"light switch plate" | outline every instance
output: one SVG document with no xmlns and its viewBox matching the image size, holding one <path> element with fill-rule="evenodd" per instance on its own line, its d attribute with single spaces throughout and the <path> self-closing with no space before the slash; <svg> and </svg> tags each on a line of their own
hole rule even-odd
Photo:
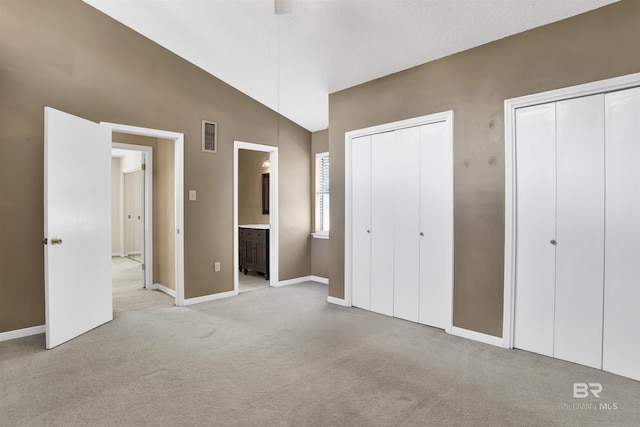
<svg viewBox="0 0 640 427">
<path fill-rule="evenodd" d="M 216 272 L 220 272 L 221 269 L 220 262 L 215 262 L 214 267 L 214 271 Z"/>
<path fill-rule="evenodd" d="M 189 201 L 196 201 L 196 190 L 189 190 Z"/>
</svg>

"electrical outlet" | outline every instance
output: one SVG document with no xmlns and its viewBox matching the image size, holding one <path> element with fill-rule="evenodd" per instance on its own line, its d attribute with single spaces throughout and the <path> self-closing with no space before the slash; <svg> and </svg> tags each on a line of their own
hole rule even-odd
<svg viewBox="0 0 640 427">
<path fill-rule="evenodd" d="M 214 271 L 216 272 L 220 272 L 221 269 L 220 262 L 215 262 L 214 267 Z"/>
</svg>

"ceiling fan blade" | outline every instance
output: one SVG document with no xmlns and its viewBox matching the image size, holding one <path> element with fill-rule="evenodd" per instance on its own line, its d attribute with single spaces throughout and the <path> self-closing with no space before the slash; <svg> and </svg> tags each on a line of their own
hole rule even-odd
<svg viewBox="0 0 640 427">
<path fill-rule="evenodd" d="M 275 13 L 279 15 L 286 14 L 288 14 L 292 12 L 292 0 L 274 0 L 274 3 Z"/>
</svg>

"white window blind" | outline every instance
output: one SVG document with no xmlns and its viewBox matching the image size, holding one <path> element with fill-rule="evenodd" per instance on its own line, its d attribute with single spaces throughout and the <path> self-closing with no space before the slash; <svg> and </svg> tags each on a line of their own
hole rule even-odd
<svg viewBox="0 0 640 427">
<path fill-rule="evenodd" d="M 319 153 L 316 158 L 316 168 L 317 172 L 316 177 L 316 231 L 321 232 L 328 233 L 329 229 L 329 202 L 330 198 L 329 177 L 329 153 Z"/>
</svg>

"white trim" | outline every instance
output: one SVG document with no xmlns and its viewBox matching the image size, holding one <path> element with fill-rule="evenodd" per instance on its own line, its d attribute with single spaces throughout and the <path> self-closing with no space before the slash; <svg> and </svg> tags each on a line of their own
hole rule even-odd
<svg viewBox="0 0 640 427">
<path fill-rule="evenodd" d="M 284 280 L 285 281 L 280 281 L 276 284 L 272 286 L 276 287 L 280 287 L 293 285 L 307 282 L 312 281 L 317 281 L 312 278 L 316 276 L 313 276 L 309 275 L 309 276 L 300 277 L 292 279 Z"/>
<path fill-rule="evenodd" d="M 312 281 L 323 284 L 329 284 L 329 279 L 323 277 L 312 275 L 310 277 L 309 275 L 309 280 Z"/>
<path fill-rule="evenodd" d="M 451 333 L 453 325 L 453 249 L 454 236 L 453 223 L 453 126 L 454 115 L 453 110 L 447 111 L 390 123 L 374 126 L 345 133 L 345 262 L 345 274 L 344 278 L 345 288 L 345 306 L 351 307 L 352 303 L 352 283 L 351 279 L 352 269 L 351 256 L 352 232 L 351 227 L 352 217 L 351 202 L 352 198 L 351 189 L 352 184 L 351 169 L 351 140 L 359 137 L 440 122 L 447 122 L 449 126 L 449 149 L 447 153 L 449 171 L 444 179 L 447 190 L 448 220 L 447 227 L 449 235 L 449 246 L 445 249 L 447 253 L 447 259 L 450 266 L 449 276 L 446 285 L 444 305 L 445 315 L 445 323 L 444 328 L 447 333 Z"/>
<path fill-rule="evenodd" d="M 157 290 L 161 291 L 162 292 L 175 298 L 177 293 L 173 290 L 166 287 L 165 286 L 158 283 L 156 283 L 151 285 L 150 289 Z"/>
<path fill-rule="evenodd" d="M 513 323 L 515 319 L 514 315 L 516 243 L 516 170 L 515 147 L 515 114 L 517 109 L 545 103 L 555 102 L 567 99 L 605 93 L 640 86 L 640 72 L 627 75 L 569 87 L 510 99 L 504 100 L 505 120 L 505 239 L 504 284 L 503 327 L 503 347 L 508 348 L 513 348 Z"/>
<path fill-rule="evenodd" d="M 270 168 L 269 187 L 269 193 L 270 197 L 269 204 L 269 254 L 270 258 L 269 273 L 269 280 L 270 286 L 274 287 L 283 286 L 278 283 L 279 273 L 279 206 L 278 161 L 278 147 L 252 143 L 234 140 L 234 153 L 233 198 L 233 238 L 234 282 L 234 293 L 239 295 L 239 262 L 238 255 L 239 251 L 238 232 L 238 166 L 239 150 L 241 149 L 265 152 L 269 153 Z"/>
<path fill-rule="evenodd" d="M 317 233 L 312 233 L 312 237 L 318 239 L 323 239 L 328 240 L 329 238 L 329 233 L 327 232 L 315 232 Z"/>
<path fill-rule="evenodd" d="M 175 209 L 174 213 L 175 217 L 176 234 L 175 245 L 175 266 L 176 306 L 185 306 L 184 291 L 184 135 L 181 133 L 138 127 L 104 122 L 99 123 L 109 128 L 114 132 L 124 133 L 163 139 L 169 139 L 174 141 L 174 167 Z M 146 269 L 150 272 L 152 271 L 145 259 Z M 151 168 L 147 166 L 147 172 L 149 172 Z"/>
<path fill-rule="evenodd" d="M 352 192 L 351 194 L 352 182 L 351 165 L 352 161 L 351 156 L 351 141 L 354 137 L 348 131 L 345 135 L 345 173 L 344 177 L 345 183 L 344 227 L 345 256 L 344 263 L 344 297 L 342 305 L 348 307 L 352 307 L 352 283 L 351 279 L 352 273 L 352 265 L 351 261 L 352 249 L 352 231 L 351 227 L 352 219 Z"/>
<path fill-rule="evenodd" d="M 204 296 L 186 299 L 185 298 L 183 306 L 187 306 L 201 303 L 213 301 L 230 297 L 238 295 L 235 291 L 227 291 L 223 292 Z"/>
<path fill-rule="evenodd" d="M 477 332 L 454 326 L 451 329 L 451 333 L 452 335 L 481 342 L 483 343 L 501 347 L 503 346 L 503 340 L 502 338 Z"/>
<path fill-rule="evenodd" d="M 328 296 L 327 298 L 327 302 L 333 304 L 334 304 L 345 307 L 351 307 L 351 305 L 346 303 L 348 302 L 344 299 Z"/>
<path fill-rule="evenodd" d="M 124 257 L 126 256 L 122 253 L 112 253 L 112 258 L 115 257 Z"/>
<path fill-rule="evenodd" d="M 153 283 L 153 279 L 152 275 L 153 269 L 153 148 L 149 146 L 112 142 L 112 148 L 142 152 L 142 162 L 145 166 L 144 172 L 144 202 L 144 238 L 143 259 L 146 269 L 141 272 L 143 281 L 143 286 L 148 289 Z M 120 232 L 124 234 L 124 226 Z M 127 253 L 120 256 L 127 256 Z M 123 192 L 121 187 L 121 197 Z"/>
<path fill-rule="evenodd" d="M 42 334 L 46 332 L 46 325 L 41 325 L 39 326 L 31 327 L 15 330 L 0 333 L 0 342 L 39 334 Z"/>
</svg>

